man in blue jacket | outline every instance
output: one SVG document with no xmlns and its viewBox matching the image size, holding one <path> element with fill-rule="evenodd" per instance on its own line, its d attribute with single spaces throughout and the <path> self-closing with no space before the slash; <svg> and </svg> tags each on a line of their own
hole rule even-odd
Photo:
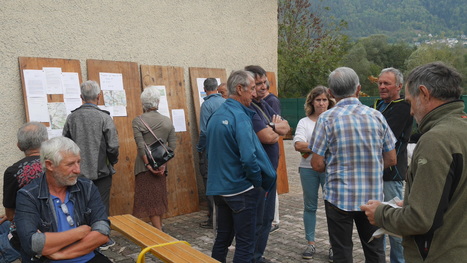
<svg viewBox="0 0 467 263">
<path fill-rule="evenodd" d="M 256 222 L 258 201 L 261 193 L 260 187 L 269 191 L 274 188 L 276 173 L 267 155 L 253 129 L 251 117 L 256 113 L 248 108 L 255 93 L 255 81 L 252 73 L 240 70 L 232 73 L 228 79 L 227 86 L 231 95 L 221 107 L 212 115 L 207 127 L 207 148 L 208 168 L 207 195 L 213 195 L 218 209 L 217 226 L 217 233 L 212 252 L 212 257 L 222 262 L 226 262 L 227 252 L 235 236 L 236 246 L 233 262 L 253 262 L 255 243 Z"/>
</svg>

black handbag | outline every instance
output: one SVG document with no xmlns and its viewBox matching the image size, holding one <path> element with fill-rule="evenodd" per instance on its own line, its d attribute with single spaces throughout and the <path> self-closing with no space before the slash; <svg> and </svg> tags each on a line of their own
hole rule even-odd
<svg viewBox="0 0 467 263">
<path fill-rule="evenodd" d="M 156 141 L 148 146 L 145 142 L 145 152 L 149 163 L 153 169 L 157 169 L 164 164 L 174 157 L 174 153 L 172 149 L 170 147 L 166 146 L 163 140 L 157 137 L 150 127 L 145 123 L 141 116 L 138 116 L 142 122 L 148 129 L 153 135 L 156 139 Z"/>
</svg>

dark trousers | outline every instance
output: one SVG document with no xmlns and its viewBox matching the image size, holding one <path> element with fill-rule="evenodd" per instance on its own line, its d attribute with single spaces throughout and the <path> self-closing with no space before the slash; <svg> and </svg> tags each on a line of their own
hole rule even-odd
<svg viewBox="0 0 467 263">
<path fill-rule="evenodd" d="M 108 175 L 110 176 L 102 177 L 92 181 L 96 186 L 98 189 L 101 196 L 102 201 L 107 210 L 107 214 L 109 215 L 110 196 L 112 181 L 112 175 Z"/>
<path fill-rule="evenodd" d="M 205 151 L 201 153 L 199 153 L 199 167 L 200 173 L 203 179 L 203 181 L 205 188 L 205 193 L 207 188 L 208 168 L 208 161 L 206 157 L 206 153 Z M 208 204 L 208 220 L 212 222 L 213 205 L 214 201 L 212 196 L 206 196 Z"/>
<path fill-rule="evenodd" d="M 371 225 L 363 211 L 343 211 L 327 201 L 325 201 L 325 206 L 330 242 L 333 250 L 334 258 L 334 263 L 340 263 L 344 262 L 349 263 L 353 262 L 352 252 L 353 248 L 352 235 L 354 221 L 355 223 L 364 252 L 366 262 L 385 263 L 385 257 L 383 243 L 383 238 L 375 238 L 372 242 L 368 243 L 372 235 L 378 228 L 378 227 Z"/>
<path fill-rule="evenodd" d="M 274 184 L 273 188 L 269 190 L 266 197 L 266 191 L 261 188 L 261 197 L 258 201 L 258 209 L 256 227 L 256 242 L 254 256 L 255 262 L 260 262 L 266 248 L 273 220 L 274 220 L 275 205 L 276 195 L 276 184 Z"/>
<path fill-rule="evenodd" d="M 260 197 L 260 188 L 255 188 L 244 193 L 237 195 L 228 197 L 218 196 L 214 196 L 214 201 L 217 207 L 217 233 L 212 252 L 212 257 L 221 262 L 226 262 L 228 248 L 232 243 L 234 236 L 236 240 L 236 245 L 233 263 L 252 263 L 255 245 L 255 236 L 257 209 L 257 204 Z"/>
</svg>

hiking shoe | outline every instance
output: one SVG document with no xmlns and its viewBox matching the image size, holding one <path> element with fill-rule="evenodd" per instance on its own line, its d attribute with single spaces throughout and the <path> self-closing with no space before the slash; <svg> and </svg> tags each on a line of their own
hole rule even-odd
<svg viewBox="0 0 467 263">
<path fill-rule="evenodd" d="M 279 229 L 279 225 L 277 224 L 273 224 L 270 230 L 270 233 L 272 233 L 278 230 Z"/>
<path fill-rule="evenodd" d="M 213 228 L 213 224 L 211 220 L 207 220 L 205 221 L 201 223 L 200 222 L 200 227 L 203 228 L 207 229 L 211 229 Z"/>
<path fill-rule="evenodd" d="M 309 246 L 308 244 L 305 250 L 302 254 L 302 258 L 305 259 L 312 259 L 314 254 L 315 254 L 315 250 L 316 250 L 314 245 L 309 244 Z"/>
<path fill-rule="evenodd" d="M 333 252 L 332 248 L 329 248 L 329 262 L 333 263 L 331 262 L 333 262 Z"/>
<path fill-rule="evenodd" d="M 108 249 L 116 244 L 115 241 L 112 240 L 112 239 L 108 239 L 110 240 L 106 243 L 100 246 L 100 250 L 104 251 Z"/>
</svg>

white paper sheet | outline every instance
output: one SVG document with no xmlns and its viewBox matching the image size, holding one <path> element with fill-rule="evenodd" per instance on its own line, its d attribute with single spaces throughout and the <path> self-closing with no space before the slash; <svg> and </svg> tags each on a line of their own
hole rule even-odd
<svg viewBox="0 0 467 263">
<path fill-rule="evenodd" d="M 66 107 L 67 114 L 71 114 L 71 111 L 74 110 L 82 105 L 82 101 L 81 98 L 64 98 L 64 100 Z"/>
<path fill-rule="evenodd" d="M 30 121 L 45 122 L 50 122 L 50 121 L 47 104 L 47 100 L 45 96 L 43 97 L 28 97 L 28 109 L 29 119 Z"/>
<path fill-rule="evenodd" d="M 185 118 L 185 114 L 183 109 L 172 109 L 172 119 L 175 130 L 175 132 L 182 132 L 186 131 L 186 125 Z"/>
<path fill-rule="evenodd" d="M 62 70 L 61 68 L 51 67 L 43 67 L 43 70 L 45 74 L 46 80 L 47 94 L 63 94 L 62 77 Z"/>
<path fill-rule="evenodd" d="M 24 69 L 23 71 L 26 93 L 27 98 L 32 97 L 46 98 L 46 88 L 45 73 L 41 70 L 28 70 Z"/>
<path fill-rule="evenodd" d="M 123 81 L 122 74 L 120 73 L 109 73 L 101 72 L 99 73 L 100 81 L 100 86 L 102 90 L 123 90 Z"/>
<path fill-rule="evenodd" d="M 62 78 L 63 90 L 64 98 L 80 98 L 80 88 L 79 77 L 78 73 L 74 72 L 63 72 L 62 74 Z"/>
</svg>

